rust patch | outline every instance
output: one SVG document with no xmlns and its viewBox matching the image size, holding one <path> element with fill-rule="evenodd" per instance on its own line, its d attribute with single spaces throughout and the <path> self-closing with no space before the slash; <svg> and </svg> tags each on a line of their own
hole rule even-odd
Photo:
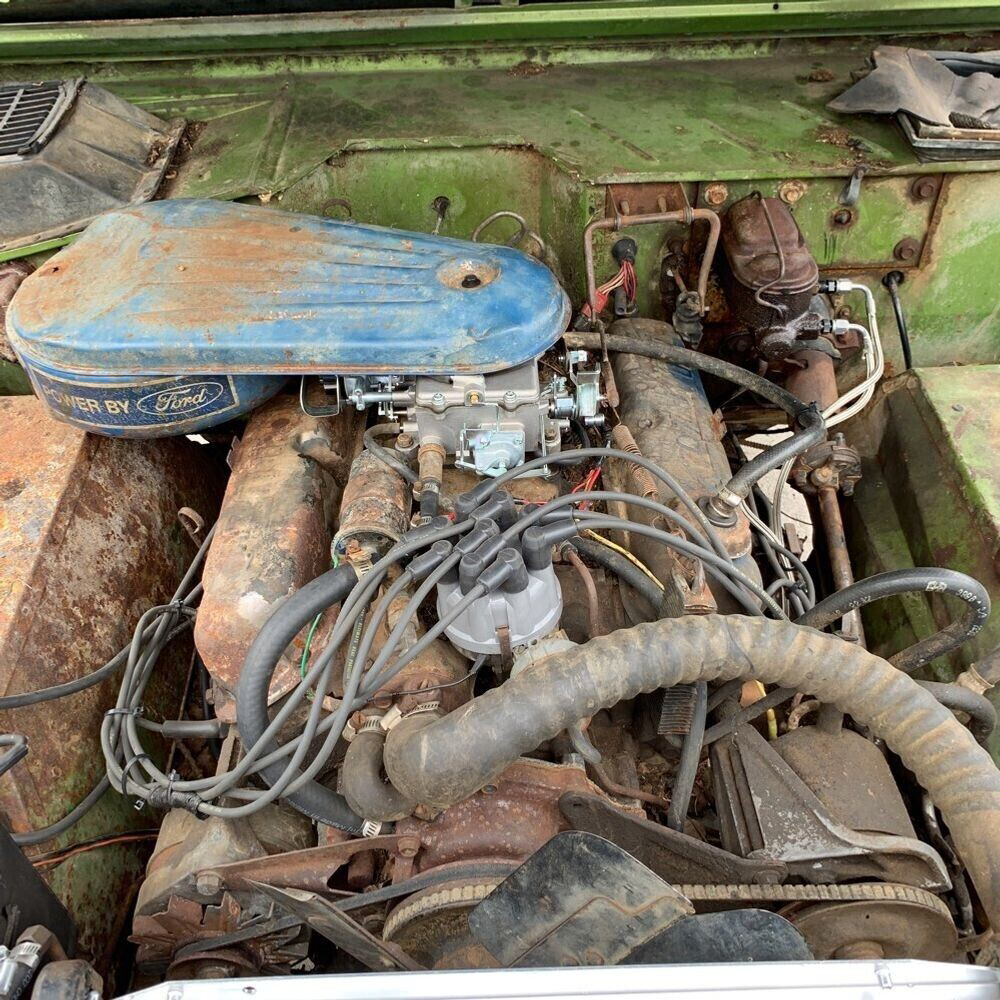
<svg viewBox="0 0 1000 1000">
<path fill-rule="evenodd" d="M 252 415 L 233 456 L 233 468 L 203 575 L 204 591 L 195 630 L 196 646 L 216 686 L 215 707 L 218 717 L 233 721 L 233 697 L 248 648 L 273 610 L 296 590 L 330 568 L 331 513 L 339 491 L 332 476 L 317 462 L 301 456 L 294 445 L 300 434 L 322 432 L 338 454 L 350 454 L 356 444 L 357 423 L 353 410 L 333 419 L 310 417 L 302 412 L 294 395 L 280 395 Z M 287 650 L 273 677 L 270 692 L 273 700 L 289 690 L 298 680 L 302 637 Z"/>
</svg>

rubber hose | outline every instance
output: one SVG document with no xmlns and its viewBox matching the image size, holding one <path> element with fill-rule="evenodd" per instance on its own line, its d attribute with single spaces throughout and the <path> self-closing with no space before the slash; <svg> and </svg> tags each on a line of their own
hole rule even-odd
<svg viewBox="0 0 1000 1000">
<path fill-rule="evenodd" d="M 917 681 L 919 685 L 933 695 L 935 699 L 948 709 L 965 713 L 970 716 L 969 729 L 980 744 L 985 746 L 997 725 L 997 713 L 995 707 L 986 697 L 958 684 L 929 681 Z"/>
<path fill-rule="evenodd" d="M 637 566 L 625 557 L 601 544 L 585 538 L 575 537 L 566 542 L 580 553 L 614 574 L 639 594 L 650 607 L 656 616 L 662 614 L 665 594 Z"/>
<path fill-rule="evenodd" d="M 357 814 L 370 819 L 386 822 L 401 819 L 412 814 L 415 804 L 397 791 L 393 786 L 385 781 L 381 773 L 383 752 L 383 737 L 380 732 L 368 731 L 356 734 L 349 746 L 344 759 L 341 777 L 344 796 L 348 804 Z"/>
<path fill-rule="evenodd" d="M 752 459 L 743 464 L 725 486 L 728 491 L 743 500 L 747 497 L 756 483 L 768 472 L 781 467 L 786 461 L 797 457 L 824 439 L 826 435 L 825 421 L 818 409 L 804 409 L 795 417 L 800 429 L 787 438 L 766 449 Z"/>
<path fill-rule="evenodd" d="M 918 567 L 910 569 L 898 570 L 881 573 L 846 587 L 817 604 L 798 619 L 796 623 L 821 629 L 841 618 L 845 613 L 877 600 L 908 593 L 932 593 L 947 594 L 965 601 L 967 608 L 963 617 L 934 634 L 897 653 L 889 659 L 890 664 L 909 674 L 936 658 L 957 648 L 980 631 L 989 618 L 991 607 L 990 597 L 985 587 L 972 577 L 956 571 L 939 568 Z"/>
<path fill-rule="evenodd" d="M 614 632 L 567 651 L 557 652 L 442 718 L 429 723 L 403 722 L 388 734 L 383 765 L 392 784 L 415 802 L 443 809 L 496 780 L 505 767 L 581 718 L 656 689 L 703 680 L 724 682 L 740 676 L 805 691 L 851 715 L 896 753 L 941 810 L 993 926 L 1000 927 L 1000 772 L 990 756 L 944 706 L 910 677 L 864 649 L 832 636 L 786 622 L 758 618 L 710 615 L 665 619 Z"/>
<path fill-rule="evenodd" d="M 237 723 L 243 747 L 251 747 L 257 743 L 269 724 L 268 694 L 272 678 L 282 655 L 292 641 L 317 615 L 344 600 L 359 580 L 352 565 L 345 563 L 308 583 L 279 606 L 264 624 L 249 650 L 240 675 L 236 703 Z M 357 835 L 362 833 L 363 819 L 349 807 L 343 796 L 314 780 L 294 793 L 284 796 L 284 800 L 312 819 Z M 285 771 L 282 763 L 277 762 L 259 772 L 269 785 L 275 783 Z M 277 741 L 271 740 L 262 750 L 265 755 L 278 749 Z"/>
<path fill-rule="evenodd" d="M 802 426 L 802 430 L 766 449 L 741 468 L 720 491 L 732 493 L 734 498 L 745 499 L 752 487 L 766 472 L 779 467 L 790 458 L 798 455 L 825 438 L 825 419 L 814 406 L 807 406 L 797 397 L 763 377 L 720 359 L 658 340 L 652 341 L 641 335 L 641 330 L 628 319 L 615 322 L 603 342 L 609 351 L 646 357 L 695 369 L 746 388 L 776 405 Z M 566 343 L 595 350 L 603 346 L 599 335 L 573 332 L 565 335 Z M 644 323 L 643 328 L 647 330 L 650 324 Z"/>
<path fill-rule="evenodd" d="M 631 320 L 620 320 L 613 324 L 604 338 L 609 351 L 645 357 L 695 369 L 741 386 L 762 397 L 794 418 L 808 407 L 798 397 L 765 378 L 721 359 L 659 340 L 650 340 Z M 601 349 L 601 336 L 596 333 L 574 332 L 565 333 L 564 339 L 568 345 L 593 350 Z M 647 330 L 652 324 L 644 321 L 643 325 Z M 666 329 L 670 329 L 667 323 L 661 325 Z"/>
<path fill-rule="evenodd" d="M 399 424 L 385 424 L 375 425 L 367 429 L 363 435 L 363 444 L 365 448 L 412 486 L 416 485 L 420 479 L 417 474 L 391 451 L 378 444 L 375 439 L 377 436 L 398 434 L 400 430 Z"/>
</svg>

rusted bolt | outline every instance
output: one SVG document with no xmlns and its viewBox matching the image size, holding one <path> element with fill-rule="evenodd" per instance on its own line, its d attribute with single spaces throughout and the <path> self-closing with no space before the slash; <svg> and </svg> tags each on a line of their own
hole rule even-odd
<svg viewBox="0 0 1000 1000">
<path fill-rule="evenodd" d="M 466 403 L 470 405 L 478 405 L 482 400 L 482 395 L 477 391 L 474 390 L 467 393 L 466 399 Z"/>
<path fill-rule="evenodd" d="M 934 197 L 938 189 L 938 185 L 937 181 L 934 177 L 925 175 L 917 178 L 912 182 L 910 190 L 913 197 L 917 200 L 928 200 Z"/>
<path fill-rule="evenodd" d="M 397 842 L 397 851 L 402 857 L 411 858 L 415 856 L 419 850 L 421 845 L 419 837 L 413 836 L 402 836 Z"/>
<path fill-rule="evenodd" d="M 222 889 L 222 880 L 220 876 L 213 872 L 203 872 L 198 875 L 196 879 L 196 890 L 200 895 L 208 897 L 214 896 Z"/>
<path fill-rule="evenodd" d="M 406 449 L 412 447 L 414 441 L 412 435 L 405 433 L 401 433 L 396 440 L 396 447 L 399 449 Z"/>
<path fill-rule="evenodd" d="M 704 195 L 704 199 L 707 204 L 716 207 L 720 206 L 726 202 L 729 196 L 728 188 L 726 184 L 720 182 L 716 182 L 708 185 L 705 190 Z"/>
<path fill-rule="evenodd" d="M 831 220 L 833 226 L 840 228 L 845 228 L 851 225 L 854 220 L 854 214 L 852 210 L 848 208 L 839 208 L 833 214 Z"/>
<path fill-rule="evenodd" d="M 486 784 L 481 790 L 483 794 L 490 795 L 496 794 L 497 790 L 496 786 L 492 784 Z"/>
<path fill-rule="evenodd" d="M 913 262 L 919 257 L 920 249 L 920 245 L 919 241 L 913 238 L 908 237 L 899 241 L 894 248 L 893 253 L 894 258 L 901 262 Z"/>
<path fill-rule="evenodd" d="M 357 539 L 353 538 L 348 540 L 345 547 L 345 551 L 350 554 L 353 554 L 359 552 L 361 548 L 360 542 Z"/>
<path fill-rule="evenodd" d="M 799 201 L 806 192 L 807 186 L 802 180 L 789 180 L 782 183 L 778 188 L 778 195 L 781 200 L 787 204 L 792 205 Z"/>
</svg>

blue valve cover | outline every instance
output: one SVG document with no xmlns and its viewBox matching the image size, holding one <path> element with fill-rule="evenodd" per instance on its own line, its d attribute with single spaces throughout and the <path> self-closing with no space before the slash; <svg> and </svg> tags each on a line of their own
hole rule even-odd
<svg viewBox="0 0 1000 1000">
<path fill-rule="evenodd" d="M 8 335 L 37 390 L 59 417 L 100 433 L 145 436 L 191 432 L 245 412 L 275 393 L 292 374 L 449 374 L 499 371 L 539 356 L 567 329 L 569 301 L 549 269 L 518 250 L 209 200 L 165 200 L 107 213 L 23 282 L 6 315 Z"/>
</svg>

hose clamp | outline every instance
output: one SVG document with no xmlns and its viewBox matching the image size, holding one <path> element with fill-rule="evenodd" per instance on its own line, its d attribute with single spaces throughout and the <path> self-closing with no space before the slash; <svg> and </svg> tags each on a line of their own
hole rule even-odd
<svg viewBox="0 0 1000 1000">
<path fill-rule="evenodd" d="M 361 836 L 365 838 L 371 838 L 379 835 L 383 826 L 382 822 L 365 819 L 361 826 Z"/>
</svg>

